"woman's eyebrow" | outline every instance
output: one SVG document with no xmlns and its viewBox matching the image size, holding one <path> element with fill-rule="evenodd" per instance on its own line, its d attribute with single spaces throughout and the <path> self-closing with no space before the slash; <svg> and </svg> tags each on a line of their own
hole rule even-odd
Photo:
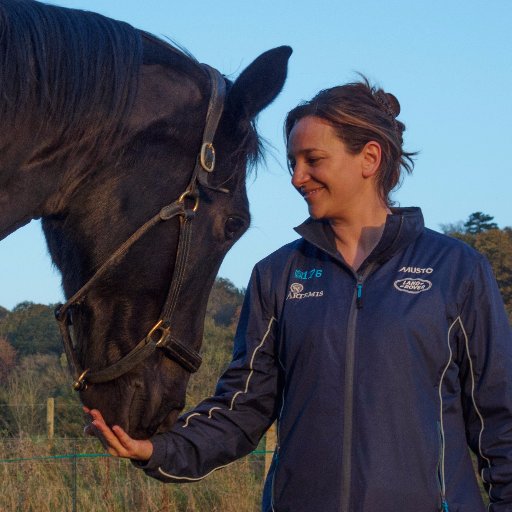
<svg viewBox="0 0 512 512">
<path fill-rule="evenodd" d="M 309 148 L 302 148 L 295 153 L 293 153 L 287 152 L 287 156 L 289 159 L 294 157 L 295 156 L 299 155 L 306 154 L 317 151 L 322 151 L 321 149 L 313 147 Z"/>
</svg>

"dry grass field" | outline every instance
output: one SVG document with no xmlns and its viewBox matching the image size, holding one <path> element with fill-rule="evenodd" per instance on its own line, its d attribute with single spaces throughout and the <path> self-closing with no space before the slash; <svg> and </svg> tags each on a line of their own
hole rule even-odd
<svg viewBox="0 0 512 512">
<path fill-rule="evenodd" d="M 45 439 L 20 438 L 3 439 L 0 445 L 0 459 L 14 461 L 0 464 L 0 479 L 2 486 L 0 497 L 0 511 L 5 512 L 55 512 L 59 511 L 104 512 L 142 511 L 153 512 L 253 512 L 259 510 L 263 479 L 264 456 L 259 454 L 250 456 L 216 472 L 201 482 L 182 485 L 164 484 L 148 477 L 141 471 L 134 468 L 130 462 L 109 457 L 81 456 L 98 452 L 98 443 L 91 439 L 55 439 L 51 442 Z"/>
</svg>

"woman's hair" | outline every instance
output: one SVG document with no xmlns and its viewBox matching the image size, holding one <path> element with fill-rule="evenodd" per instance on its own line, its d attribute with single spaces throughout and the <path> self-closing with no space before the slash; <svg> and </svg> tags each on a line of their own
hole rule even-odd
<svg viewBox="0 0 512 512">
<path fill-rule="evenodd" d="M 400 184 L 402 168 L 410 174 L 415 166 L 412 158 L 416 153 L 402 151 L 404 124 L 396 119 L 400 112 L 400 104 L 395 96 L 371 85 L 363 75 L 361 82 L 351 83 L 322 90 L 311 100 L 300 104 L 289 112 L 285 121 L 285 135 L 287 141 L 295 123 L 307 116 L 315 116 L 328 122 L 352 154 L 358 154 L 370 140 L 380 143 L 382 154 L 381 164 L 377 174 L 377 184 L 380 195 L 389 207 L 393 204 L 388 195 Z"/>
</svg>

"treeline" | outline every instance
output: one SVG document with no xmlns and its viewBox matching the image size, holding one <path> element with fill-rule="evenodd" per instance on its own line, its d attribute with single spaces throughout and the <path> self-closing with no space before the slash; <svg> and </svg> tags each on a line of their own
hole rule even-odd
<svg viewBox="0 0 512 512">
<path fill-rule="evenodd" d="M 502 295 L 509 318 L 512 324 L 512 227 L 507 227 L 500 229 L 491 215 L 480 212 L 476 212 L 471 214 L 467 220 L 452 224 L 441 225 L 443 232 L 464 241 L 486 256 L 492 267 Z"/>
<path fill-rule="evenodd" d="M 58 437 L 80 437 L 83 427 L 81 409 L 76 392 L 71 390 L 70 379 L 59 333 L 54 317 L 54 306 L 22 302 L 11 311 L 0 307 L 0 436 L 39 435 L 45 433 L 45 404 L 48 397 L 56 398 L 56 417 L 55 432 Z M 192 377 L 187 392 L 187 403 L 191 406 L 213 390 L 217 378 L 229 361 L 235 328 L 243 299 L 243 291 L 236 288 L 228 279 L 216 279 L 207 308 L 202 354 L 204 363 L 200 371 Z"/>
<path fill-rule="evenodd" d="M 51 354 L 60 355 L 63 350 L 59 332 L 54 316 L 55 305 L 45 305 L 28 302 L 21 302 L 10 311 L 0 306 L 0 339 L 21 357 L 32 354 Z M 237 319 L 243 298 L 243 291 L 238 289 L 228 279 L 218 278 L 214 284 L 207 308 L 207 318 L 211 319 L 214 325 L 221 327 L 232 327 Z M 3 351 L 0 348 L 0 358 L 1 360 Z"/>
</svg>

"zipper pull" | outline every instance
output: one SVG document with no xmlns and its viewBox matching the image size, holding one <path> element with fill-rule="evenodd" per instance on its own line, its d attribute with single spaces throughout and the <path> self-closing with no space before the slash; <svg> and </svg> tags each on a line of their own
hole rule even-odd
<svg viewBox="0 0 512 512">
<path fill-rule="evenodd" d="M 363 307 L 362 300 L 362 292 L 363 284 L 361 283 L 357 283 L 356 305 L 358 309 L 361 309 Z"/>
</svg>

